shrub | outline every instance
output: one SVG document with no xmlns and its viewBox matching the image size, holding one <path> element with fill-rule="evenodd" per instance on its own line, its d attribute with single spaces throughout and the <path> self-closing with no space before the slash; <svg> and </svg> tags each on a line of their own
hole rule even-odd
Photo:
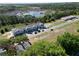
<svg viewBox="0 0 79 59">
<path fill-rule="evenodd" d="M 0 31 L 2 35 L 3 33 L 4 35 L 4 30 L 3 29 Z"/>
<path fill-rule="evenodd" d="M 29 39 L 25 36 L 27 35 L 19 35 L 21 36 L 17 36 L 14 38 L 10 40 L 14 43 L 20 43 L 22 41 L 27 41 Z"/>
<path fill-rule="evenodd" d="M 77 32 L 79 32 L 79 29 L 77 29 Z"/>
<path fill-rule="evenodd" d="M 53 29 L 50 30 L 53 31 Z"/>
<path fill-rule="evenodd" d="M 67 54 L 70 55 L 77 55 L 79 51 L 79 36 L 68 33 L 64 33 L 61 37 L 60 35 L 57 40 L 58 40 L 59 44 L 61 44 L 61 46 L 65 49 Z"/>
<path fill-rule="evenodd" d="M 5 30 L 5 32 L 8 32 L 9 31 L 6 27 Z"/>
</svg>

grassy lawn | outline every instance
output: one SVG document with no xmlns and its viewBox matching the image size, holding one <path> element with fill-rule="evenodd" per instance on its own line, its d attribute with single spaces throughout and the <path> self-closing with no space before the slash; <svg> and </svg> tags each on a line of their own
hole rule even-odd
<svg viewBox="0 0 79 59">
<path fill-rule="evenodd" d="M 0 30 L 6 28 L 10 30 L 13 28 L 14 28 L 13 25 L 5 25 L 7 26 L 2 26 L 0 29 Z M 21 24 L 16 24 L 14 25 L 16 29 L 17 28 L 21 28 L 26 26 L 25 25 L 20 23 Z"/>
<path fill-rule="evenodd" d="M 65 23 L 65 21 L 57 20 L 55 22 L 51 22 L 51 24 L 48 28 L 58 25 Z"/>
<path fill-rule="evenodd" d="M 79 30 L 79 21 L 74 23 L 73 23 L 68 26 L 64 27 L 65 31 L 75 34 L 79 34 L 77 31 L 78 28 Z"/>
<path fill-rule="evenodd" d="M 18 28 L 22 28 L 26 26 L 27 25 L 23 24 L 19 23 L 21 24 L 16 24 L 15 27 Z"/>
</svg>

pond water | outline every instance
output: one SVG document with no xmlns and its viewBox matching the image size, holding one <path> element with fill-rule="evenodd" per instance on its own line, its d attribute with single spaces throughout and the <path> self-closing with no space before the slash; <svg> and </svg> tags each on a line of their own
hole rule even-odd
<svg viewBox="0 0 79 59">
<path fill-rule="evenodd" d="M 40 17 L 44 16 L 44 12 L 42 11 L 30 11 L 24 14 L 25 15 L 31 15 L 36 17 Z"/>
<path fill-rule="evenodd" d="M 44 13 L 46 12 L 42 11 L 29 11 L 23 14 L 24 15 L 31 15 L 36 17 L 40 17 L 44 16 Z"/>
</svg>

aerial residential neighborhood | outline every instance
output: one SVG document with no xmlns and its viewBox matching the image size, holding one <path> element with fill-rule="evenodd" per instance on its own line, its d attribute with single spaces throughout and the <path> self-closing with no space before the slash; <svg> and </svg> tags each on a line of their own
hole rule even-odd
<svg viewBox="0 0 79 59">
<path fill-rule="evenodd" d="M 66 2 L 62 3 L 40 3 L 36 4 L 38 3 L 32 4 L 0 4 L 0 56 L 79 56 L 79 3 L 77 2 L 73 2 L 69 3 Z"/>
</svg>

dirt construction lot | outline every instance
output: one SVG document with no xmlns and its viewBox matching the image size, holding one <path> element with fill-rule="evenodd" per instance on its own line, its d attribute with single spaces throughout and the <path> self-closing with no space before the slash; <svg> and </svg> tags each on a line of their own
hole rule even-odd
<svg viewBox="0 0 79 59">
<path fill-rule="evenodd" d="M 28 35 L 28 37 L 31 43 L 33 44 L 33 43 L 38 41 L 41 40 L 46 40 L 55 42 L 57 40 L 57 36 L 58 36 L 64 33 L 64 32 L 68 32 L 76 34 L 79 34 L 77 31 L 78 28 L 79 30 L 79 20 L 77 21 L 72 23 L 59 28 L 57 28 L 52 31 L 50 29 L 44 32 L 36 34 Z M 58 24 L 58 26 L 59 26 L 59 25 Z"/>
</svg>

